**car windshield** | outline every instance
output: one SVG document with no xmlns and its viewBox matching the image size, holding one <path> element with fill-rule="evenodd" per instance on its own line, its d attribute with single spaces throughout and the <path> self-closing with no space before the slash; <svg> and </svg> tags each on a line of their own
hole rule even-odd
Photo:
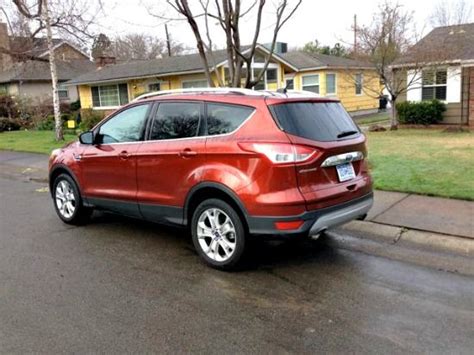
<svg viewBox="0 0 474 355">
<path fill-rule="evenodd" d="M 294 102 L 293 103 L 277 104 L 269 106 L 273 116 L 281 128 L 286 132 L 290 134 L 309 139 L 319 141 L 332 141 L 357 137 L 360 133 L 358 128 L 350 116 L 339 102 Z"/>
</svg>

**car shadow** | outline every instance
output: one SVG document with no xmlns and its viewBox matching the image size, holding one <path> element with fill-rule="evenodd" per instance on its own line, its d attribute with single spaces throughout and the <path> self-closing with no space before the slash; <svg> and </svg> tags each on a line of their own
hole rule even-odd
<svg viewBox="0 0 474 355">
<path fill-rule="evenodd" d="M 293 239 L 288 237 L 284 239 L 279 238 L 273 239 L 269 237 L 251 236 L 248 240 L 247 251 L 237 272 L 248 271 L 265 270 L 289 266 L 305 265 L 313 263 L 324 263 L 333 262 L 341 256 L 336 249 L 326 242 L 326 238 L 323 234 L 319 239 L 315 240 L 298 236 Z M 187 228 L 164 225 L 108 212 L 95 211 L 89 225 L 108 229 L 117 226 L 132 238 L 144 238 L 152 236 L 155 241 L 166 242 L 168 247 L 183 248 L 188 252 L 198 257 L 193 245 L 191 235 Z"/>
</svg>

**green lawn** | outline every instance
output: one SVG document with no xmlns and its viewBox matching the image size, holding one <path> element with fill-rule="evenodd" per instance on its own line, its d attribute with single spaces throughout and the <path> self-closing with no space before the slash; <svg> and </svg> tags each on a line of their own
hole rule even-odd
<svg viewBox="0 0 474 355">
<path fill-rule="evenodd" d="M 0 133 L 0 149 L 7 150 L 12 150 L 28 152 L 33 152 L 50 154 L 53 149 L 61 147 L 69 142 L 77 139 L 77 136 L 73 135 L 65 135 L 65 142 L 55 142 L 54 131 L 14 131 L 12 132 L 6 132 Z"/>
<path fill-rule="evenodd" d="M 356 116 L 355 121 L 359 126 L 369 125 L 377 123 L 387 122 L 391 119 L 389 113 L 385 112 L 380 112 L 382 113 L 377 113 L 357 118 Z"/>
<path fill-rule="evenodd" d="M 369 158 L 376 189 L 407 192 L 463 199 L 474 200 L 474 133 L 443 133 L 438 130 L 428 130 L 402 129 L 397 131 L 377 132 L 368 133 Z M 0 133 L 0 149 L 45 153 L 49 154 L 51 150 L 66 144 L 54 142 L 54 133 L 49 131 L 17 131 Z M 77 139 L 75 135 L 66 135 L 65 142 Z"/>
<path fill-rule="evenodd" d="M 474 200 L 474 133 L 443 133 L 439 130 L 428 130 L 402 129 L 397 131 L 377 132 L 368 133 L 369 158 L 376 189 L 406 192 L 463 199 Z"/>
</svg>

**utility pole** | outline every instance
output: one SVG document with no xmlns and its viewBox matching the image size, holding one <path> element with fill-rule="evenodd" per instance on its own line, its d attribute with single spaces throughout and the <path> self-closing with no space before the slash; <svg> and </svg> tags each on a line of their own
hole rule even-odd
<svg viewBox="0 0 474 355">
<path fill-rule="evenodd" d="M 354 23 L 353 27 L 354 35 L 354 49 L 353 51 L 355 56 L 357 53 L 357 16 L 358 15 L 354 14 Z"/>
<path fill-rule="evenodd" d="M 168 56 L 171 57 L 171 46 L 169 34 L 167 24 L 165 24 L 166 41 L 167 45 Z"/>
</svg>

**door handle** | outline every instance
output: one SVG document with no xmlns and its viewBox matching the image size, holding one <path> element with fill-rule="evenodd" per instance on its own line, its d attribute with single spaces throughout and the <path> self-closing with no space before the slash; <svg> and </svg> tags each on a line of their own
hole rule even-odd
<svg viewBox="0 0 474 355">
<path fill-rule="evenodd" d="M 127 151 L 123 151 L 118 154 L 119 158 L 123 160 L 127 160 L 129 157 L 129 153 Z"/>
<path fill-rule="evenodd" d="M 193 151 L 189 148 L 187 148 L 185 149 L 179 153 L 179 156 L 184 157 L 192 157 L 197 155 L 197 152 Z"/>
</svg>

